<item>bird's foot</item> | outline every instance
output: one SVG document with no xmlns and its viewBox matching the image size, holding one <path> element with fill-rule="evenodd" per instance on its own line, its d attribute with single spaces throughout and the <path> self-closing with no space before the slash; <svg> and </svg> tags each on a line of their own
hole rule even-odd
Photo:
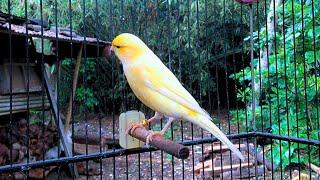
<svg viewBox="0 0 320 180">
<path fill-rule="evenodd" d="M 150 147 L 150 142 L 151 142 L 153 137 L 156 136 L 161 136 L 162 137 L 163 136 L 163 132 L 159 131 L 151 131 L 150 129 L 149 133 L 146 138 L 146 143 L 147 147 Z"/>
<path fill-rule="evenodd" d="M 139 123 L 135 124 L 134 124 L 130 126 L 130 127 L 126 129 L 126 134 L 129 135 L 127 134 L 132 134 L 135 129 L 138 128 L 145 128 L 143 124 Z"/>
</svg>

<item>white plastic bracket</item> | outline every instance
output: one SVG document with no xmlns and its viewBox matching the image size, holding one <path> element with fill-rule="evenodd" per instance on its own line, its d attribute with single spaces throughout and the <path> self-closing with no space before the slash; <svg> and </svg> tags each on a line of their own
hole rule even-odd
<svg viewBox="0 0 320 180">
<path fill-rule="evenodd" d="M 119 119 L 119 143 L 122 148 L 127 149 L 137 148 L 142 147 L 144 146 L 144 142 L 137 139 L 133 137 L 128 134 L 126 134 L 126 130 L 135 124 L 141 123 L 145 120 L 145 116 L 142 112 L 134 110 L 130 111 L 128 111 L 120 114 Z"/>
</svg>

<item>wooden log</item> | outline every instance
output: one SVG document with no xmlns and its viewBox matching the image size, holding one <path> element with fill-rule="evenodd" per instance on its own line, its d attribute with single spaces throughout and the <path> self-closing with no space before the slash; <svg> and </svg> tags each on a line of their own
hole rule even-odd
<svg viewBox="0 0 320 180">
<path fill-rule="evenodd" d="M 222 176 L 221 174 L 220 177 L 221 178 L 223 176 L 223 179 L 229 180 L 234 179 L 248 179 L 252 178 L 256 176 L 262 176 L 265 172 L 269 171 L 266 169 L 264 170 L 265 167 L 264 166 L 261 166 L 257 167 L 257 174 L 255 174 L 255 168 L 242 168 L 240 172 L 240 168 L 235 169 L 235 170 L 224 172 Z"/>
<path fill-rule="evenodd" d="M 101 136 L 101 141 L 99 134 L 92 134 L 88 133 L 87 136 L 87 138 L 85 135 L 81 134 L 74 134 L 73 137 L 73 141 L 74 143 L 83 144 L 96 145 L 100 146 L 100 145 L 108 148 L 109 147 L 119 147 L 119 139 L 115 139 L 104 137 L 106 136 Z"/>
<path fill-rule="evenodd" d="M 196 174 L 200 174 L 200 170 L 206 168 L 211 167 L 211 169 L 213 164 L 214 166 L 217 158 L 215 156 L 214 158 L 203 162 L 198 163 L 194 168 L 195 175 Z"/>
<path fill-rule="evenodd" d="M 204 151 L 205 154 L 210 153 L 223 153 L 230 150 L 228 147 L 229 146 L 224 145 L 220 146 L 220 144 L 215 144 L 212 146 L 206 147 Z M 245 147 L 247 146 L 244 144 L 240 144 L 240 149 L 244 148 Z M 239 144 L 235 144 L 234 143 L 235 147 L 239 148 Z"/>
<path fill-rule="evenodd" d="M 77 143 L 73 143 L 74 149 L 74 153 L 83 155 L 88 154 L 90 154 L 100 152 L 100 146 L 98 145 L 82 144 Z M 103 151 L 105 150 L 105 146 L 103 147 L 102 145 L 101 150 Z"/>
<path fill-rule="evenodd" d="M 263 157 L 263 154 L 262 153 L 257 151 L 256 157 L 255 155 L 256 151 L 254 145 L 251 143 L 247 143 L 246 146 L 247 146 L 244 150 L 249 152 L 249 154 L 250 154 L 254 157 L 255 157 L 257 161 L 265 166 L 266 166 L 266 167 L 270 172 L 272 169 L 276 169 L 276 165 L 274 164 L 273 166 L 272 163 L 268 160 L 266 159 L 268 158 Z"/>
<path fill-rule="evenodd" d="M 151 145 L 172 155 L 180 159 L 185 159 L 189 157 L 189 149 L 186 147 L 180 144 L 175 142 L 168 139 L 163 139 L 162 137 L 158 136 L 154 136 L 151 141 L 150 144 Z M 149 131 L 144 128 L 138 127 L 132 133 L 129 131 L 130 132 L 129 135 L 130 135 L 144 142 L 145 142 L 148 135 L 149 135 Z"/>
<path fill-rule="evenodd" d="M 313 170 L 315 172 L 319 175 L 320 175 L 320 167 L 317 166 L 311 163 L 309 164 L 310 163 L 306 163 L 306 166 Z"/>
<path fill-rule="evenodd" d="M 210 172 L 216 175 L 220 175 L 221 172 L 224 172 L 232 170 L 239 168 L 245 169 L 246 168 L 253 167 L 254 165 L 254 164 L 250 162 L 251 163 L 242 163 L 240 167 L 240 164 L 227 165 L 214 167 L 209 167 L 202 169 L 200 169 L 200 173 L 201 175 L 202 171 L 206 172 Z"/>
</svg>

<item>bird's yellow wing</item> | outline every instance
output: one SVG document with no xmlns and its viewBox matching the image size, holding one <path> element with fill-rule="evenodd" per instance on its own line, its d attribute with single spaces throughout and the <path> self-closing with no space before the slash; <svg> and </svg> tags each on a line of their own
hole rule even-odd
<svg viewBox="0 0 320 180">
<path fill-rule="evenodd" d="M 151 89 L 179 104 L 193 111 L 201 114 L 209 119 L 212 119 L 206 111 L 201 108 L 197 102 L 193 97 L 182 85 L 179 81 L 169 69 L 159 60 L 157 61 L 152 63 L 148 63 L 148 65 L 144 66 L 144 70 L 143 68 L 145 78 L 144 83 L 146 87 Z"/>
</svg>

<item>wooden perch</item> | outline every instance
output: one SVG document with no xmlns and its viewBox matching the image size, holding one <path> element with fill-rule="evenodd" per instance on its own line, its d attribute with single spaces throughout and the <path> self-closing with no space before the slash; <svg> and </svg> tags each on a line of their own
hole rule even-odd
<svg viewBox="0 0 320 180">
<path fill-rule="evenodd" d="M 150 144 L 151 145 L 172 155 L 180 159 L 184 159 L 188 158 L 189 154 L 189 149 L 186 147 L 173 141 L 166 139 L 161 138 L 163 137 L 158 136 L 154 136 L 151 141 Z M 128 134 L 140 140 L 141 141 L 146 142 L 146 139 L 149 133 L 149 131 L 144 128 L 137 127 L 132 133 L 130 133 Z"/>
</svg>

